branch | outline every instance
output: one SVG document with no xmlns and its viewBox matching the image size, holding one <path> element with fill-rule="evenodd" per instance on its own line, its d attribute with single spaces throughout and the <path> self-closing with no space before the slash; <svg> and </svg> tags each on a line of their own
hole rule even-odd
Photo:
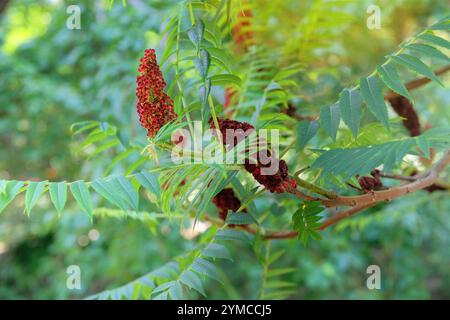
<svg viewBox="0 0 450 320">
<path fill-rule="evenodd" d="M 336 193 L 332 192 L 331 192 L 313 184 L 298 177 L 298 176 L 300 172 L 296 172 L 294 175 L 294 179 L 296 180 L 298 186 L 309 190 L 315 193 L 330 199 L 333 199 L 337 197 Z"/>
<path fill-rule="evenodd" d="M 412 176 L 405 176 L 394 174 L 392 174 L 380 172 L 380 176 L 384 178 L 392 179 L 396 180 L 409 181 L 416 181 L 417 179 L 416 177 Z"/>
<path fill-rule="evenodd" d="M 295 188 L 290 187 L 285 191 L 294 195 L 300 199 L 308 201 L 322 201 L 323 199 L 315 197 L 310 196 L 300 191 Z"/>
<path fill-rule="evenodd" d="M 430 186 L 436 181 L 440 173 L 447 167 L 450 162 L 450 151 L 447 151 L 444 155 L 441 160 L 436 163 L 429 171 L 424 174 L 417 176 L 415 181 L 396 187 L 385 190 L 377 191 L 373 191 L 367 194 L 356 196 L 341 196 L 331 200 L 322 200 L 322 204 L 328 207 L 347 206 L 357 207 L 380 202 L 388 202 L 394 199 L 402 196 Z"/>
<path fill-rule="evenodd" d="M 440 174 L 450 163 L 450 151 L 447 151 L 441 159 L 428 171 L 421 175 L 415 177 L 415 180 L 403 185 L 380 191 L 376 191 L 360 196 L 346 197 L 338 196 L 334 199 L 330 200 L 318 199 L 314 201 L 320 201 L 329 207 L 348 206 L 352 207 L 337 213 L 323 222 L 319 230 L 323 230 L 345 219 L 374 206 L 378 203 L 384 201 L 389 201 L 402 196 L 428 187 L 436 181 Z M 286 239 L 298 237 L 298 231 L 284 230 L 282 231 L 268 231 L 263 235 L 263 239 L 267 240 L 276 239 Z M 257 234 L 259 230 L 249 225 L 238 226 L 244 230 L 253 234 Z M 288 191 L 299 196 L 303 199 L 308 196 L 298 191 L 294 192 Z"/>
</svg>

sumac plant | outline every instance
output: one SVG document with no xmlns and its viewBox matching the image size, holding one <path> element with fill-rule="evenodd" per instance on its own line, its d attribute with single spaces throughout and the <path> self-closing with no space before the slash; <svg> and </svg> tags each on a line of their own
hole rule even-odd
<svg viewBox="0 0 450 320">
<path fill-rule="evenodd" d="M 156 48 L 147 48 L 139 61 L 132 121 L 140 123 L 146 132 L 140 131 L 147 144 L 125 138 L 117 124 L 88 120 L 75 123 L 71 129 L 80 142 L 79 151 L 90 147 L 89 159 L 100 156 L 109 160 L 101 178 L 70 181 L 36 181 L 0 180 L 0 213 L 17 197 L 23 193 L 25 213 L 30 216 L 37 202 L 47 193 L 59 215 L 64 215 L 67 204 L 76 204 L 94 224 L 99 216 L 120 216 L 143 220 L 157 216 L 182 226 L 189 222 L 193 234 L 200 223 L 207 226 L 187 252 L 160 267 L 118 288 L 113 288 L 89 297 L 93 299 L 179 299 L 208 294 L 204 284 L 211 281 L 223 282 L 222 264 L 227 260 L 227 273 L 239 263 L 239 258 L 231 255 L 229 248 L 239 241 L 254 247 L 257 259 L 263 266 L 263 283 L 259 298 L 287 298 L 296 290 L 282 277 L 297 270 L 292 266 L 270 269 L 283 252 L 270 253 L 267 245 L 272 242 L 283 242 L 308 249 L 313 241 L 320 247 L 320 239 L 334 235 L 323 230 L 364 215 L 369 217 L 400 198 L 416 192 L 446 192 L 445 171 L 450 161 L 450 127 L 437 124 L 421 125 L 413 94 L 423 86 L 444 86 L 442 75 L 450 69 L 448 53 L 450 43 L 446 40 L 450 26 L 449 17 L 439 20 L 400 43 L 397 50 L 379 58 L 378 65 L 369 74 L 361 74 L 358 81 L 346 84 L 331 102 L 316 101 L 302 89 L 310 81 L 308 60 L 300 61 L 284 50 L 264 41 L 255 18 L 257 9 L 246 2 L 224 0 L 180 1 L 162 28 L 162 44 Z M 313 56 L 314 26 L 307 26 L 310 38 L 300 43 L 300 52 Z"/>
</svg>

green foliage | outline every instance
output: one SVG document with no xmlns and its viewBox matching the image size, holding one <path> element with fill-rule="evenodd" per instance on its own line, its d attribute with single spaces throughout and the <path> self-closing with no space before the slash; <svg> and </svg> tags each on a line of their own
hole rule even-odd
<svg viewBox="0 0 450 320">
<path fill-rule="evenodd" d="M 297 142 L 299 149 L 303 149 L 305 147 L 309 140 L 311 140 L 317 132 L 319 127 L 319 125 L 317 121 L 307 121 L 303 120 L 305 121 L 300 121 L 297 126 Z"/>
<path fill-rule="evenodd" d="M 251 214 L 247 213 L 242 213 L 238 212 L 234 213 L 230 212 L 227 217 L 226 222 L 229 224 L 242 225 L 251 224 L 257 222 L 253 216 Z"/>
<path fill-rule="evenodd" d="M 293 225 L 295 230 L 299 232 L 298 238 L 302 241 L 305 246 L 308 242 L 311 237 L 316 240 L 320 240 L 321 236 L 318 232 L 320 225 L 319 221 L 323 218 L 319 215 L 324 209 L 319 202 L 305 202 L 299 205 L 299 209 L 293 214 L 292 219 Z"/>
<path fill-rule="evenodd" d="M 361 95 L 368 108 L 374 115 L 379 120 L 387 127 L 389 127 L 387 108 L 384 101 L 381 84 L 377 76 L 379 74 L 384 83 L 391 89 L 404 96 L 410 98 L 409 94 L 400 80 L 396 70 L 391 63 L 391 61 L 410 70 L 417 74 L 422 75 L 444 86 L 441 81 L 428 66 L 415 56 L 409 54 L 401 53 L 405 48 L 409 48 L 417 53 L 417 48 L 421 48 L 420 54 L 435 58 L 437 54 L 440 59 L 448 59 L 448 57 L 434 47 L 427 48 L 420 44 L 416 44 L 415 41 L 433 39 L 432 43 L 445 46 L 445 40 L 438 37 L 432 34 L 433 25 L 428 28 L 403 44 L 398 51 L 388 56 L 386 61 L 382 64 L 371 74 L 367 77 L 361 79 L 359 88 L 344 89 L 340 94 L 339 105 L 340 113 L 344 122 L 352 132 L 355 139 L 357 138 L 362 112 L 362 102 Z M 327 108 L 323 107 L 321 114 L 326 118 L 320 122 L 330 136 L 335 140 L 336 127 L 336 123 L 331 120 L 331 107 Z M 448 18 L 445 18 L 434 25 L 439 25 Z M 338 118 L 335 112 L 334 118 Z M 441 41 L 435 39 L 441 39 Z"/>
<path fill-rule="evenodd" d="M 59 182 L 57 183 L 49 183 L 49 191 L 51 199 L 55 207 L 59 214 L 61 214 L 63 210 L 67 200 L 67 186 L 66 182 Z"/>
<path fill-rule="evenodd" d="M 14 198 L 23 190 L 21 190 L 24 184 L 23 182 L 19 181 L 7 181 L 3 180 L 1 183 L 3 187 L 3 189 L 1 193 L 0 194 L 0 213 L 8 206 L 10 202 L 14 200 Z"/>
<path fill-rule="evenodd" d="M 226 0 L 129 2 L 125 1 L 82 1 L 82 32 L 66 29 L 66 7 L 60 2 L 31 5 L 22 1 L 13 1 L 0 21 L 0 73 L 0 139 L 3 151 L 0 155 L 0 296 L 9 298 L 176 299 L 196 298 L 231 299 L 342 298 L 424 298 L 449 296 L 448 233 L 450 226 L 444 214 L 450 210 L 445 192 L 418 192 L 389 204 L 382 204 L 337 226 L 335 230 L 324 232 L 322 241 L 316 242 L 323 210 L 316 202 L 299 202 L 290 194 L 269 194 L 240 166 L 170 162 L 170 135 L 181 127 L 193 133 L 193 120 L 202 120 L 203 130 L 220 116 L 248 122 L 258 128 L 281 129 L 280 144 L 291 175 L 300 169 L 303 178 L 343 194 L 355 194 L 346 184 L 355 182 L 355 177 L 382 167 L 383 171 L 407 175 L 427 170 L 428 162 L 418 157 L 436 160 L 435 152 L 449 149 L 447 94 L 433 83 L 413 93 L 404 86 L 415 73 L 444 84 L 449 80 L 432 73 L 449 60 L 449 17 L 438 20 L 446 8 L 438 1 L 391 1 L 384 3 L 383 30 L 369 30 L 365 27 L 367 2 L 259 0 L 254 3 Z M 147 140 L 135 114 L 134 89 L 139 56 L 147 47 L 154 47 L 179 118 L 163 127 L 153 139 Z M 407 138 L 399 119 L 388 114 L 384 94 L 389 89 L 413 101 L 422 122 L 422 136 Z M 207 220 L 219 224 L 212 198 L 225 187 L 231 187 L 247 212 L 230 212 L 224 226 L 220 228 L 201 222 Z M 388 266 L 382 292 L 367 292 L 360 277 L 376 255 L 378 264 Z M 261 238 L 267 231 L 298 230 L 301 242 L 310 244 L 306 250 L 295 241 L 266 241 Z M 74 264 L 81 265 L 83 277 L 82 291 L 67 291 L 65 267 Z M 249 32 L 252 45 L 244 49 L 236 38 Z M 398 44 L 413 29 L 422 31 Z M 397 183 L 383 179 L 387 188 Z M 244 232 L 247 224 L 256 234 Z M 218 142 L 203 141 L 208 147 Z"/>
<path fill-rule="evenodd" d="M 203 282 L 206 278 L 223 283 L 222 277 L 215 263 L 217 259 L 231 259 L 228 249 L 217 241 L 225 240 L 230 241 L 231 237 L 223 238 L 223 234 L 229 234 L 229 231 L 234 231 L 233 238 L 241 240 L 246 237 L 241 231 L 220 229 L 216 234 L 211 237 L 209 241 L 200 248 L 196 249 L 168 264 L 129 283 L 116 289 L 108 290 L 90 297 L 87 299 L 146 299 L 165 300 L 169 299 L 176 300 L 186 299 L 186 292 L 185 287 L 191 289 L 206 297 Z M 222 230 L 222 237 L 217 236 Z M 241 232 L 240 236 L 236 235 Z"/>
<path fill-rule="evenodd" d="M 280 280 L 281 275 L 285 277 L 289 274 L 293 274 L 296 270 L 295 268 L 273 268 L 273 266 L 286 252 L 285 250 L 281 250 L 271 253 L 270 242 L 268 242 L 263 246 L 261 247 L 261 251 L 257 250 L 256 253 L 263 268 L 262 281 L 261 287 L 259 293 L 259 299 L 266 299 L 281 300 L 289 297 L 296 293 L 295 284 L 289 281 L 284 280 Z"/>
<path fill-rule="evenodd" d="M 358 130 L 360 125 L 361 115 L 362 114 L 361 107 L 362 100 L 358 90 L 356 89 L 344 89 L 341 93 L 339 103 L 340 113 L 344 122 L 352 132 L 356 140 L 358 134 Z"/>
<path fill-rule="evenodd" d="M 84 181 L 76 181 L 70 184 L 70 189 L 76 201 L 80 207 L 88 216 L 92 221 L 93 209 L 93 205 L 90 193 L 88 189 L 88 187 Z"/>
<path fill-rule="evenodd" d="M 388 112 L 387 107 L 384 101 L 381 90 L 381 84 L 379 80 L 375 75 L 370 77 L 361 79 L 360 82 L 361 93 L 363 98 L 366 102 L 368 108 L 378 120 L 382 122 L 385 127 L 389 128 L 388 116 Z"/>
<path fill-rule="evenodd" d="M 45 182 L 30 182 L 28 185 L 25 198 L 25 212 L 29 215 L 32 209 L 36 204 L 37 202 L 44 192 L 46 187 L 47 182 L 43 181 Z"/>
<path fill-rule="evenodd" d="M 338 104 L 333 104 L 335 105 L 321 107 L 320 112 L 320 123 L 322 127 L 323 127 L 333 140 L 336 140 L 336 137 L 339 126 L 340 118 L 340 110 Z"/>
<path fill-rule="evenodd" d="M 347 149 L 339 148 L 334 149 L 323 152 L 312 164 L 312 168 L 320 168 L 323 176 L 329 175 L 342 176 L 344 180 L 348 179 L 356 175 L 364 175 L 369 173 L 374 169 L 382 165 L 384 171 L 389 172 L 409 153 L 416 154 L 414 147 L 419 146 L 428 158 L 429 154 L 429 147 L 432 146 L 438 148 L 448 148 L 450 132 L 446 129 L 440 129 L 436 128 L 437 130 L 430 131 L 416 138 L 411 138 L 379 144 Z"/>
<path fill-rule="evenodd" d="M 391 89 L 395 92 L 411 100 L 412 98 L 405 86 L 403 84 L 398 74 L 396 69 L 392 63 L 388 63 L 377 68 L 377 71 L 384 83 Z"/>
</svg>

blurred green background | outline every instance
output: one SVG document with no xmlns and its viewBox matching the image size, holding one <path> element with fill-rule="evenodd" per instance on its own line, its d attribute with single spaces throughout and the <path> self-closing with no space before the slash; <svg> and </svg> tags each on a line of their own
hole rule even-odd
<svg viewBox="0 0 450 320">
<path fill-rule="evenodd" d="M 155 47 L 160 50 L 162 43 L 161 31 L 167 18 L 176 11 L 177 1 L 128 1 L 125 7 L 119 0 L 111 6 L 110 1 L 4 0 L 0 2 L 0 178 L 32 180 L 91 180 L 100 175 L 111 159 L 87 160 L 74 151 L 77 143 L 71 136 L 70 124 L 84 120 L 107 121 L 121 128 L 131 138 L 145 141 L 145 131 L 140 127 L 135 110 L 135 78 L 140 56 L 146 48 Z M 423 191 L 374 209 L 370 219 L 363 215 L 324 233 L 324 239 L 305 248 L 296 240 L 272 243 L 272 250 L 285 249 L 286 253 L 278 260 L 279 265 L 297 268 L 288 278 L 298 286 L 297 299 L 363 299 L 450 298 L 450 199 L 447 192 L 428 193 Z M 70 208 L 59 218 L 45 196 L 31 217 L 24 215 L 22 195 L 0 216 L 0 299 L 53 299 L 82 298 L 105 289 L 121 285 L 161 265 L 196 245 L 181 236 L 178 225 L 169 221 L 140 221 L 100 218 L 92 225 L 78 209 Z M 356 1 L 347 9 L 348 18 L 325 30 L 315 51 L 308 52 L 308 46 L 301 46 L 303 33 L 297 31 L 308 23 L 302 20 L 305 12 L 318 1 L 255 0 L 255 19 L 268 30 L 260 35 L 276 50 L 307 64 L 302 90 L 306 98 L 302 106 L 306 112 L 315 113 L 321 105 L 334 100 L 342 87 L 369 72 L 406 37 L 426 26 L 448 10 L 447 1 L 429 0 L 417 1 L 397 0 L 375 1 L 381 8 L 382 26 L 381 30 L 368 30 L 365 26 L 367 5 L 373 1 Z M 256 298 L 261 284 L 261 269 L 252 250 L 241 244 L 235 244 L 234 252 L 235 262 L 222 263 L 227 271 L 224 287 L 208 281 L 208 298 Z M 448 126 L 450 118 L 450 96 L 446 90 L 430 84 L 417 95 L 417 106 L 423 123 Z M 382 271 L 382 290 L 368 290 L 365 285 L 367 265 L 378 264 Z M 66 268 L 73 264 L 80 265 L 82 274 L 82 290 L 68 290 L 66 286 Z M 66 29 L 67 7 L 70 3 L 81 5 L 81 30 Z"/>
</svg>

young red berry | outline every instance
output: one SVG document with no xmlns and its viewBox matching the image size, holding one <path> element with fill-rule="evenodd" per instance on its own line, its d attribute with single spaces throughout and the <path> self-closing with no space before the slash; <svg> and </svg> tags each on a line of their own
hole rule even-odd
<svg viewBox="0 0 450 320">
<path fill-rule="evenodd" d="M 250 161 L 250 159 L 246 159 L 245 164 L 245 169 L 262 185 L 271 192 L 282 193 L 287 191 L 292 188 L 296 188 L 296 181 L 288 176 L 288 168 L 286 162 L 283 160 L 278 160 L 275 156 L 271 155 L 269 150 L 265 151 L 268 161 L 264 161 L 264 165 L 260 160 L 260 153 L 264 154 L 264 150 L 260 150 L 258 154 L 254 157 L 254 161 Z M 240 122 L 235 120 L 223 119 L 218 118 L 218 123 L 224 145 L 230 148 L 234 147 L 254 130 L 253 126 L 245 122 Z M 229 141 L 227 134 L 236 130 L 243 130 L 244 134 L 242 135 L 233 135 L 233 141 Z M 277 171 L 271 174 L 266 174 L 264 169 L 274 166 L 277 168 Z M 211 125 L 211 128 L 215 128 L 213 121 L 210 121 Z"/>
<path fill-rule="evenodd" d="M 136 95 L 138 99 L 137 108 L 141 124 L 147 131 L 147 135 L 150 137 L 154 137 L 161 127 L 167 123 L 176 119 L 177 117 L 174 111 L 172 99 L 163 91 L 166 85 L 162 73 L 158 64 L 157 64 L 155 51 L 152 49 L 148 49 L 140 60 L 140 65 L 138 70 L 140 74 L 137 78 L 136 82 L 137 84 Z"/>
<path fill-rule="evenodd" d="M 241 204 L 240 200 L 235 196 L 233 189 L 229 188 L 225 188 L 219 192 L 212 200 L 218 209 L 219 213 L 219 217 L 225 222 L 229 211 L 236 212 L 240 208 Z M 246 210 L 242 211 L 246 213 Z M 230 225 L 231 227 L 234 225 Z"/>
</svg>

